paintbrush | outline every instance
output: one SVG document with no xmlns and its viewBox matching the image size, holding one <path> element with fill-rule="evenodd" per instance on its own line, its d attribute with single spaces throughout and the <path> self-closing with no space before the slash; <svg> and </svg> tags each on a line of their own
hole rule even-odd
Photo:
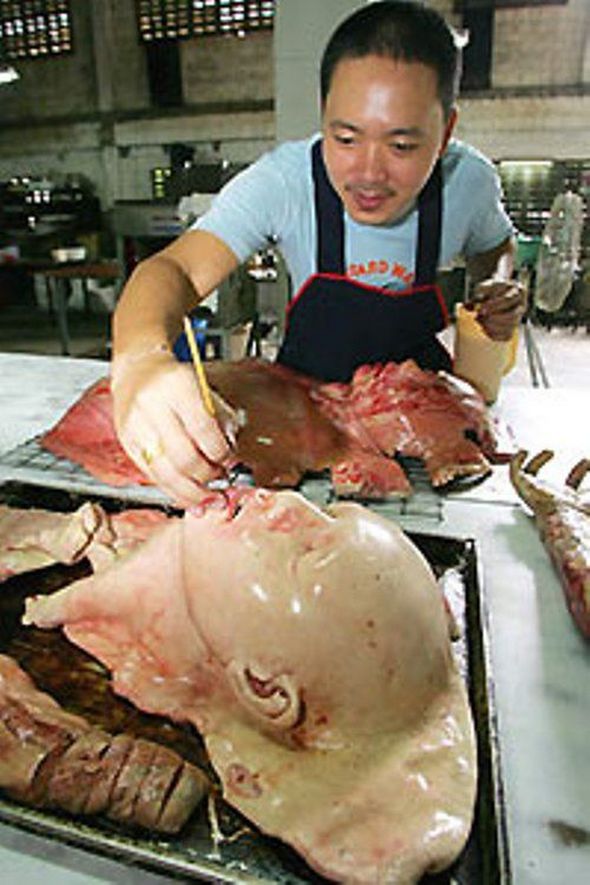
<svg viewBox="0 0 590 885">
<path fill-rule="evenodd" d="M 206 376 L 192 325 L 188 316 L 184 316 L 184 328 L 190 351 L 201 394 L 205 407 L 210 416 L 215 417 L 215 410 L 209 385 Z"/>
</svg>

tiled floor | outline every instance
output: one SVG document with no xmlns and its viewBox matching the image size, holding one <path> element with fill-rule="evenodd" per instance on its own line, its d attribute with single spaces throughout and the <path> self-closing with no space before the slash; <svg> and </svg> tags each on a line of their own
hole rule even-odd
<svg viewBox="0 0 590 885">
<path fill-rule="evenodd" d="M 588 389 L 590 403 L 590 335 L 583 327 L 575 329 L 555 328 L 549 331 L 538 326 L 529 327 L 533 342 L 540 354 L 547 378 L 549 387 L 580 387 Z M 521 334 L 517 362 L 513 370 L 504 380 L 504 384 L 529 385 L 533 383 L 526 344 L 526 335 Z M 542 386 L 540 377 L 536 386 Z"/>
<path fill-rule="evenodd" d="M 504 384 L 534 386 L 527 346 L 527 336 L 538 350 L 549 386 L 556 387 L 590 387 L 590 335 L 583 326 L 576 329 L 564 328 L 555 328 L 550 331 L 539 326 L 529 326 L 529 335 L 521 331 L 517 361 L 515 367 L 505 379 Z M 55 320 L 47 310 L 40 309 L 32 300 L 25 305 L 8 304 L 0 308 L 0 351 L 51 354 L 61 354 L 61 344 Z M 106 313 L 85 312 L 79 309 L 69 309 L 68 314 L 72 356 L 108 359 L 110 347 L 110 316 Z M 543 386 L 542 372 L 536 379 L 537 386 Z"/>
<path fill-rule="evenodd" d="M 584 327 L 575 328 L 557 327 L 550 330 L 529 322 L 520 328 L 517 359 L 514 367 L 503 380 L 502 385 L 565 387 L 587 387 L 590 391 L 590 333 L 586 332 Z M 452 340 L 453 331 L 448 329 L 447 342 Z"/>
<path fill-rule="evenodd" d="M 62 348 L 56 320 L 48 310 L 42 309 L 30 302 L 23 306 L 11 304 L 0 310 L 0 351 L 34 353 L 52 355 L 61 355 Z M 93 313 L 80 310 L 68 310 L 68 327 L 71 340 L 70 356 L 107 359 L 109 355 L 110 329 L 110 316 L 106 313 Z"/>
</svg>

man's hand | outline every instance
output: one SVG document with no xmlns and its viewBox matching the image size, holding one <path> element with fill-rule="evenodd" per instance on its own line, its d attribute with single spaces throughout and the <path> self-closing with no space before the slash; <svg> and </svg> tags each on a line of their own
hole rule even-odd
<svg viewBox="0 0 590 885">
<path fill-rule="evenodd" d="M 506 341 L 510 339 L 526 311 L 528 294 L 526 288 L 519 282 L 513 279 L 516 245 L 512 238 L 508 238 L 496 247 L 488 251 L 474 255 L 467 259 L 467 270 L 471 285 L 471 294 L 464 306 L 476 311 L 476 318 L 488 336 L 496 341 Z"/>
<path fill-rule="evenodd" d="M 199 503 L 207 492 L 206 483 L 225 474 L 233 462 L 229 440 L 235 439 L 237 424 L 228 405 L 217 397 L 215 402 L 218 421 L 207 413 L 192 364 L 179 362 L 165 345 L 142 352 L 123 354 L 115 358 L 112 367 L 112 386 L 115 428 L 126 453 L 151 480 L 181 506 L 188 507 Z"/>
<path fill-rule="evenodd" d="M 470 299 L 465 306 L 476 311 L 476 318 L 488 336 L 497 341 L 509 341 L 526 311 L 527 303 L 527 293 L 525 288 L 520 282 L 513 280 L 502 280 L 488 279 L 477 284 Z"/>
</svg>

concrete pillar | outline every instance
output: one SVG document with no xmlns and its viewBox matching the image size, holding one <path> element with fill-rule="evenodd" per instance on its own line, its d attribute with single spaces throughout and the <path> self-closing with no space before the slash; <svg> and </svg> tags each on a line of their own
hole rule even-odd
<svg viewBox="0 0 590 885">
<path fill-rule="evenodd" d="M 111 55 L 113 43 L 113 19 L 111 3 L 103 0 L 92 0 L 90 9 L 92 21 L 93 44 L 97 93 L 97 104 L 99 112 L 108 113 L 113 110 L 113 65 Z"/>
<path fill-rule="evenodd" d="M 274 31 L 276 136 L 278 142 L 293 138 L 305 137 L 319 128 L 319 63 L 326 41 L 338 23 L 362 4 L 362 0 L 281 0 L 277 5 Z"/>
<path fill-rule="evenodd" d="M 114 98 L 113 65 L 111 55 L 111 48 L 115 43 L 113 38 L 115 26 L 112 4 L 112 0 L 91 0 L 90 10 L 92 18 L 93 44 L 97 98 L 97 107 L 101 117 L 99 148 L 103 182 L 102 193 L 103 212 L 111 211 L 117 192 L 117 154 L 114 144 L 114 126 L 113 122 Z"/>
</svg>

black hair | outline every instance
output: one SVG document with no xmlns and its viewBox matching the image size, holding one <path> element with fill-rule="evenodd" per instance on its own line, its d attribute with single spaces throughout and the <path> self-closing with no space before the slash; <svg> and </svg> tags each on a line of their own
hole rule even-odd
<svg viewBox="0 0 590 885">
<path fill-rule="evenodd" d="M 458 92 L 461 69 L 461 50 L 452 29 L 437 11 L 416 0 L 380 0 L 359 8 L 339 25 L 330 38 L 322 56 L 320 72 L 321 102 L 324 107 L 336 66 L 344 58 L 360 58 L 370 55 L 377 55 L 407 62 L 419 62 L 435 70 L 438 80 L 438 95 L 446 117 L 450 114 Z"/>
</svg>

